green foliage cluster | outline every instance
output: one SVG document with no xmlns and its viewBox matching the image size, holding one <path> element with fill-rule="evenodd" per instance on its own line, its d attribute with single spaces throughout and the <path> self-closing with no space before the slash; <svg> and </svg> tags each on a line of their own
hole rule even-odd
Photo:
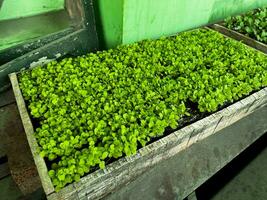
<svg viewBox="0 0 267 200">
<path fill-rule="evenodd" d="M 144 41 L 130 45 L 120 46 L 118 48 L 74 58 L 66 58 L 60 61 L 53 61 L 45 66 L 22 72 L 19 77 L 20 87 L 28 105 L 31 116 L 39 121 L 40 125 L 36 130 L 35 134 L 41 150 L 41 155 L 53 163 L 49 172 L 50 177 L 57 190 L 74 181 L 78 181 L 85 174 L 96 167 L 104 168 L 106 162 L 110 159 L 135 154 L 139 145 L 145 146 L 152 138 L 163 136 L 166 127 L 177 128 L 179 119 L 190 114 L 188 102 L 193 102 L 198 105 L 199 112 L 212 112 L 216 110 L 227 102 L 232 102 L 255 90 L 267 85 L 267 57 L 235 41 L 225 38 L 221 34 L 205 29 L 202 29 L 179 34 L 178 36 L 150 41 Z"/>
<path fill-rule="evenodd" d="M 257 9 L 253 11 L 248 12 L 247 14 L 234 17 L 226 19 L 225 24 L 227 28 L 231 29 L 246 35 L 257 40 L 266 44 L 267 44 L 267 8 L 262 8 L 264 9 Z"/>
</svg>

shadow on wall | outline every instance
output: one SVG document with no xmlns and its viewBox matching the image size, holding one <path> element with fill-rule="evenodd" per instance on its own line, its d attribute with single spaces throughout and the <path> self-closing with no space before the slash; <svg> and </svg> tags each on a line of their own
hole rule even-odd
<svg viewBox="0 0 267 200">
<path fill-rule="evenodd" d="M 0 11 L 2 6 L 4 0 L 0 0 Z"/>
<path fill-rule="evenodd" d="M 234 16 L 242 14 L 254 9 L 258 8 L 265 7 L 266 1 L 264 0 L 239 0 L 231 0 L 232 2 L 223 0 L 215 0 L 212 11 L 213 11 L 211 17 L 210 15 L 209 23 L 212 23 L 220 21 L 226 18 L 231 14 L 231 16 Z"/>
<path fill-rule="evenodd" d="M 102 24 L 100 12 L 101 12 L 100 9 L 100 5 L 99 0 L 93 0 L 94 9 L 95 15 L 96 26 L 99 42 L 99 46 L 100 50 L 103 50 L 106 45 L 104 38 L 103 24 Z"/>
</svg>

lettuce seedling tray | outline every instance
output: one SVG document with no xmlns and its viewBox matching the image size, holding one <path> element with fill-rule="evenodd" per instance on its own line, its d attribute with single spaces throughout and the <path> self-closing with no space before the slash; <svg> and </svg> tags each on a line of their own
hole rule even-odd
<svg viewBox="0 0 267 200">
<path fill-rule="evenodd" d="M 109 164 L 102 170 L 98 170 L 83 177 L 79 182 L 70 184 L 66 186 L 57 193 L 48 174 L 48 169 L 44 159 L 40 156 L 39 147 L 36 139 L 34 136 L 34 130 L 33 123 L 28 112 L 18 81 L 17 73 L 12 73 L 9 76 L 15 96 L 18 108 L 20 114 L 27 138 L 45 193 L 48 199 L 98 199 L 102 198 L 134 180 L 157 164 L 161 163 L 174 156 L 194 144 L 206 138 L 231 125 L 241 119 L 249 115 L 255 111 L 267 105 L 267 88 L 264 88 L 237 102 L 227 107 L 204 118 L 174 132 L 138 150 L 136 154 L 128 157 L 124 157 Z"/>
<path fill-rule="evenodd" d="M 214 24 L 209 27 L 227 36 L 236 40 L 241 41 L 245 44 L 258 50 L 263 52 L 267 54 L 267 45 L 254 39 L 247 36 L 236 31 L 229 29 L 224 26 L 220 24 Z"/>
</svg>

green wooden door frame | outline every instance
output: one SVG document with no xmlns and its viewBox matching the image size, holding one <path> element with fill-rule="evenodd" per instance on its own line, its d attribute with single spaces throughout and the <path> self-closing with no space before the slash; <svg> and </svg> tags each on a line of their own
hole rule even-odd
<svg viewBox="0 0 267 200">
<path fill-rule="evenodd" d="M 70 24 L 69 17 L 67 11 L 63 10 L 62 11 L 54 12 L 47 14 L 13 20 L 1 21 L 0 24 L 0 66 L 7 62 L 19 56 L 23 53 L 24 54 L 32 50 L 37 48 L 39 43 L 40 45 L 39 38 L 46 36 L 53 35 L 60 32 L 65 29 L 69 28 Z M 36 48 L 33 48 L 31 43 L 35 43 L 36 38 L 38 38 Z M 44 43 L 43 39 L 41 43 Z M 17 52 L 17 54 L 14 53 Z"/>
<path fill-rule="evenodd" d="M 75 56 L 98 50 L 98 39 L 95 26 L 95 21 L 93 5 L 92 0 L 80 0 L 74 1 L 70 0 L 66 0 L 66 8 L 69 13 L 72 22 L 70 27 L 57 33 L 52 34 L 11 48 L 6 50 L 7 51 L 0 52 L 0 58 L 8 60 L 14 59 L 0 66 L 0 92 L 10 87 L 8 76 L 8 74 L 14 72 L 19 71 L 20 69 L 29 67 L 32 65 L 37 65 L 51 60 L 60 58 L 69 55 Z"/>
</svg>

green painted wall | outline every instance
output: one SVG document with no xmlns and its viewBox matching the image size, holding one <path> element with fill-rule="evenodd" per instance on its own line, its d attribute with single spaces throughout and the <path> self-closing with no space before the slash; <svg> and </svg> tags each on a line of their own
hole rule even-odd
<svg viewBox="0 0 267 200">
<path fill-rule="evenodd" d="M 208 1 L 200 0 L 164 0 L 166 1 L 158 0 L 126 0 L 125 3 L 124 17 L 123 36 L 123 43 L 129 43 L 147 38 L 157 38 L 163 35 L 174 34 L 182 30 L 185 30 L 193 26 L 197 26 L 202 23 L 206 23 L 209 19 L 210 14 L 211 15 L 213 6 L 213 2 L 209 0 Z M 191 6 L 196 5 L 198 6 Z"/>
<path fill-rule="evenodd" d="M 26 17 L 40 14 L 52 11 L 60 10 L 64 9 L 64 0 L 3 0 L 3 2 L 2 6 L 0 10 L 0 21 L 3 20 L 16 19 L 14 18 Z"/>
<path fill-rule="evenodd" d="M 229 16 L 242 13 L 260 7 L 267 6 L 267 0 L 99 0 L 101 3 L 98 14 L 99 18 L 102 22 L 102 38 L 106 48 L 111 48 L 121 44 L 126 44 L 145 39 L 152 38 L 152 39 L 160 37 L 164 35 L 171 35 L 183 31 L 219 21 Z"/>
<path fill-rule="evenodd" d="M 123 5 L 124 0 L 94 0 L 94 3 L 98 33 L 100 40 L 101 46 L 108 48 L 116 46 L 122 43 L 123 29 Z"/>
</svg>

